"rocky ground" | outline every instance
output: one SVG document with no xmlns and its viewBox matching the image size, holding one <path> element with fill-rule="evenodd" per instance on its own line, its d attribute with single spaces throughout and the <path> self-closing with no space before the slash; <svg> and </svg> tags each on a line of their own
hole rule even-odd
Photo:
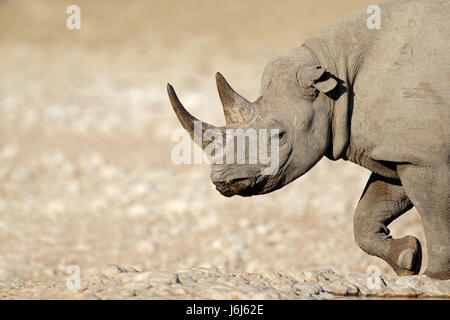
<svg viewBox="0 0 450 320">
<path fill-rule="evenodd" d="M 91 271 L 82 277 L 78 287 L 71 277 L 63 281 L 31 282 L 33 281 L 0 282 L 0 298 L 17 299 L 231 299 L 235 300 L 246 299 L 256 300 L 293 299 L 392 298 L 396 299 L 415 298 L 450 299 L 450 280 L 444 281 L 433 280 L 425 276 L 412 276 L 400 277 L 384 274 L 367 276 L 367 274 L 339 275 L 330 268 L 304 271 L 286 271 L 255 273 L 231 273 L 218 269 L 198 268 L 179 270 L 174 272 L 154 271 L 139 271 L 132 267 L 106 266 L 99 270 Z"/>
<path fill-rule="evenodd" d="M 448 284 L 431 281 L 423 277 L 397 279 L 387 264 L 362 252 L 354 242 L 352 230 L 353 212 L 369 175 L 368 171 L 353 164 L 323 160 L 297 181 L 272 194 L 248 198 L 226 198 L 217 193 L 210 181 L 208 165 L 175 164 L 171 153 L 178 141 L 171 138 L 180 126 L 168 102 L 165 83 L 171 82 L 190 111 L 203 120 L 220 126 L 224 120 L 214 82 L 214 72 L 221 71 L 238 91 L 251 100 L 257 97 L 262 70 L 269 60 L 287 52 L 315 33 L 358 10 L 366 8 L 373 1 L 289 0 L 279 3 L 271 0 L 225 1 L 79 1 L 82 17 L 81 30 L 66 30 L 66 9 L 73 1 L 35 0 L 0 1 L 0 294 L 2 298 L 206 298 L 210 297 L 273 298 L 331 297 L 346 292 L 352 296 L 368 294 L 362 274 L 375 267 L 385 274 L 381 295 L 448 296 Z M 413 234 L 426 245 L 420 218 L 414 209 L 390 225 L 393 237 Z M 72 291 L 66 288 L 67 269 L 73 265 L 80 269 L 83 289 Z M 331 266 L 336 273 L 329 271 L 300 271 Z M 135 269 L 112 267 L 100 268 L 110 265 L 130 265 Z M 153 270 L 187 270 L 165 273 Z M 424 252 L 423 272 L 428 255 Z M 299 270 L 280 274 L 279 270 Z M 361 276 L 343 276 L 355 273 Z"/>
</svg>

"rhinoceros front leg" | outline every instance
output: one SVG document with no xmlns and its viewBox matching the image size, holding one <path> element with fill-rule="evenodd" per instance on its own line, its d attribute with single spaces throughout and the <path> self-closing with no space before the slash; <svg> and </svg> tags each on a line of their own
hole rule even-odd
<svg viewBox="0 0 450 320">
<path fill-rule="evenodd" d="M 450 176 L 448 164 L 443 164 L 439 166 L 422 167 L 410 165 L 402 165 L 397 168 L 402 184 L 408 196 L 420 214 L 423 224 L 427 243 L 428 263 L 425 274 L 433 278 L 446 279 L 450 279 L 450 180 Z"/>
<path fill-rule="evenodd" d="M 361 249 L 367 253 L 378 257 L 386 261 L 394 270 L 399 275 L 407 275 L 418 274 L 421 266 L 422 255 L 420 242 L 414 236 L 407 236 L 398 239 L 394 239 L 389 235 L 390 231 L 387 227 L 391 222 L 413 207 L 400 182 L 400 181 L 383 177 L 377 174 L 372 173 L 356 209 L 354 220 L 354 233 L 355 239 Z"/>
</svg>

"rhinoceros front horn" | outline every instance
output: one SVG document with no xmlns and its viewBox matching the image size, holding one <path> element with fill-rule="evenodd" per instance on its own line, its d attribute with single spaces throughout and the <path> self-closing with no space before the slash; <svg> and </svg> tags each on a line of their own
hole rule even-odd
<svg viewBox="0 0 450 320">
<path fill-rule="evenodd" d="M 167 84 L 167 89 L 170 101 L 178 119 L 183 127 L 190 135 L 193 141 L 203 148 L 203 149 L 211 143 L 211 141 L 204 140 L 203 136 L 206 130 L 219 130 L 221 129 L 199 120 L 188 112 L 184 107 L 178 98 L 173 87 L 169 84 Z M 201 130 L 195 130 L 197 124 L 199 127 L 201 124 Z"/>
<path fill-rule="evenodd" d="M 254 116 L 251 103 L 233 90 L 222 75 L 221 73 L 216 73 L 216 82 L 219 94 L 221 100 L 226 121 L 227 125 L 233 125 L 246 123 L 251 121 Z"/>
</svg>

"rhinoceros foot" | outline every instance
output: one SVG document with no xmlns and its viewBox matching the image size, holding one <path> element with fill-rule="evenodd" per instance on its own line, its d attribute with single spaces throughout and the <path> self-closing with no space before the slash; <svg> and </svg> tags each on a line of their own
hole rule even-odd
<svg viewBox="0 0 450 320">
<path fill-rule="evenodd" d="M 421 246 L 419 240 L 412 236 L 405 236 L 405 237 L 397 239 L 392 240 L 386 260 L 394 270 L 398 276 L 410 275 L 415 275 L 419 273 L 421 266 L 422 257 L 422 253 Z"/>
</svg>

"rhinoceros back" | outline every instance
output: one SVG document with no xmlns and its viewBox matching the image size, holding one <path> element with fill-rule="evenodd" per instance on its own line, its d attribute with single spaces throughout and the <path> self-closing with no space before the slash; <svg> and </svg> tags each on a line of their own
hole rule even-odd
<svg viewBox="0 0 450 320">
<path fill-rule="evenodd" d="M 381 29 L 354 30 L 349 32 L 360 33 L 358 37 L 364 37 L 366 50 L 353 85 L 355 95 L 351 128 L 353 132 L 352 137 L 367 148 L 372 149 L 372 155 L 375 159 L 399 162 L 426 163 L 437 161 L 448 161 L 450 152 L 450 0 L 414 1 L 392 1 L 381 5 Z M 364 12 L 361 16 L 365 18 L 369 15 Z"/>
</svg>

